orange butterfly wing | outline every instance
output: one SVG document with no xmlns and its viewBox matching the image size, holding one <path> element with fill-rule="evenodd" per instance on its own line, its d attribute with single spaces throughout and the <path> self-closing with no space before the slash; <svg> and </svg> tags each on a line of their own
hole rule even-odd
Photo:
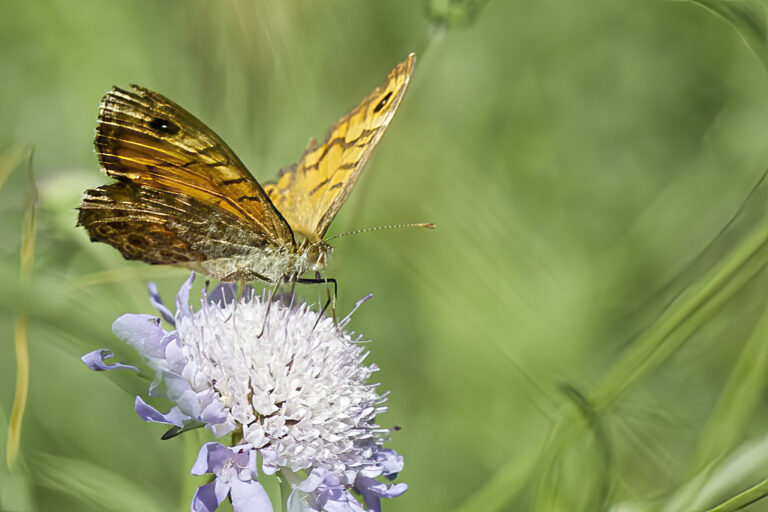
<svg viewBox="0 0 768 512">
<path fill-rule="evenodd" d="M 95 144 L 100 163 L 106 174 L 119 180 L 132 182 L 138 186 L 188 196 L 246 222 L 250 231 L 274 246 L 294 245 L 291 228 L 274 206 L 265 192 L 227 145 L 207 126 L 180 106 L 156 92 L 137 86 L 131 86 L 135 91 L 125 91 L 116 87 L 105 95 L 100 105 Z"/>
<path fill-rule="evenodd" d="M 275 183 L 265 183 L 264 188 L 272 201 L 286 219 L 295 233 L 302 235 L 312 243 L 322 239 L 330 224 L 352 189 L 364 166 L 392 119 L 404 94 L 413 70 L 415 56 L 411 54 L 391 71 L 386 81 L 374 90 L 353 110 L 337 122 L 320 146 L 313 140 L 297 164 L 281 172 Z"/>
</svg>

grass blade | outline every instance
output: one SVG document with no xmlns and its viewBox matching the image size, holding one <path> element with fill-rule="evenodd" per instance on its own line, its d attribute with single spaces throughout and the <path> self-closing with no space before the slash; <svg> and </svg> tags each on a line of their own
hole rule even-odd
<svg viewBox="0 0 768 512">
<path fill-rule="evenodd" d="M 29 150 L 19 146 L 12 146 L 0 155 L 0 189 L 1 189 L 12 172 L 14 170 L 24 161 L 25 157 L 29 157 Z"/>
<path fill-rule="evenodd" d="M 768 372 L 768 345 L 765 341 L 768 330 L 768 310 L 760 319 L 742 351 L 701 439 L 696 461 L 692 472 L 699 472 L 706 466 L 721 457 L 732 448 L 743 432 L 747 422 L 754 412 L 765 389 Z"/>
<path fill-rule="evenodd" d="M 46 454 L 39 454 L 33 462 L 38 485 L 62 493 L 77 501 L 89 505 L 93 510 L 120 511 L 143 511 L 150 512 L 171 510 L 173 508 L 153 495 L 149 495 L 143 487 L 132 481 L 103 467 L 81 460 Z"/>
<path fill-rule="evenodd" d="M 732 26 L 753 54 L 760 60 L 764 67 L 768 70 L 768 48 L 767 44 L 768 30 L 766 26 L 766 15 L 764 6 L 757 2 L 726 2 L 719 0 L 690 0 L 691 2 L 708 10 L 724 20 Z M 756 6 L 757 8 L 751 9 L 747 6 Z"/>
<path fill-rule="evenodd" d="M 17 318 L 15 329 L 16 383 L 14 400 L 9 423 L 6 454 L 6 462 L 9 469 L 13 470 L 20 446 L 24 414 L 28 398 L 30 367 L 28 341 L 28 321 L 26 313 L 20 313 Z M 20 276 L 22 282 L 28 282 L 33 270 L 34 260 L 36 221 L 36 208 L 37 194 L 31 168 L 32 164 L 32 152 L 28 157 L 28 183 L 26 193 L 25 209 L 22 232 Z"/>
<path fill-rule="evenodd" d="M 728 512 L 740 510 L 768 496 L 768 480 L 764 480 L 746 491 L 709 510 L 708 512 Z"/>
</svg>

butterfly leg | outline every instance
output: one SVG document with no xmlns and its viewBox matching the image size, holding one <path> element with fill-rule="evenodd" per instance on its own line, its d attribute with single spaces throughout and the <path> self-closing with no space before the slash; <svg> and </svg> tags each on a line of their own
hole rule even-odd
<svg viewBox="0 0 768 512">
<path fill-rule="evenodd" d="M 294 275 L 290 278 L 291 285 L 290 290 L 290 297 L 289 310 L 292 310 L 294 304 L 295 298 L 295 286 L 297 281 L 297 277 L 298 276 Z"/>
<path fill-rule="evenodd" d="M 284 279 L 280 278 L 275 281 L 275 286 L 271 289 L 268 297 L 267 306 L 261 331 L 257 336 L 257 338 L 261 338 L 264 333 L 266 326 L 267 321 L 271 308 L 272 303 L 277 292 Z"/>
<path fill-rule="evenodd" d="M 321 311 L 313 329 L 317 325 L 325 312 L 329 306 L 332 306 L 332 316 L 334 321 L 334 325 L 338 325 L 336 317 L 336 307 L 337 289 L 338 287 L 336 278 L 326 278 L 320 277 L 319 272 L 315 278 L 297 278 L 296 281 L 305 284 L 325 284 L 328 292 L 328 298 Z M 331 283 L 333 286 L 333 294 L 331 294 L 330 287 Z"/>
<path fill-rule="evenodd" d="M 333 279 L 324 278 L 323 281 L 325 282 L 328 295 L 328 301 L 326 301 L 331 303 L 331 307 L 333 322 L 336 327 L 338 327 L 338 322 L 336 314 L 337 292 L 337 280 Z M 333 293 L 331 296 L 330 283 L 331 281 L 334 288 Z M 317 276 L 319 279 L 319 274 Z"/>
<path fill-rule="evenodd" d="M 290 277 L 290 284 L 291 282 L 290 291 L 290 301 L 288 305 L 288 310 L 293 311 L 294 304 L 295 300 L 295 287 L 297 279 L 297 275 L 295 274 Z M 290 321 L 290 315 L 286 315 L 285 333 L 285 337 L 288 338 L 288 329 Z"/>
</svg>

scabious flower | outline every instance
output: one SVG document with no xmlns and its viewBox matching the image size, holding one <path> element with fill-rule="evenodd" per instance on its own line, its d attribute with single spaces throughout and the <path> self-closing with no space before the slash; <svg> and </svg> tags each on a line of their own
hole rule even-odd
<svg viewBox="0 0 768 512">
<path fill-rule="evenodd" d="M 408 488 L 404 483 L 390 484 L 403 467 L 401 455 L 382 447 L 391 431 L 376 424 L 375 417 L 385 411 L 386 396 L 376 392 L 376 385 L 368 382 L 377 366 L 363 364 L 368 354 L 362 342 L 343 331 L 350 315 L 337 324 L 303 304 L 287 305 L 274 301 L 270 307 L 264 298 L 250 291 L 237 301 L 234 285 L 221 284 L 209 294 L 204 293 L 200 308 L 196 311 L 189 305 L 189 294 L 195 276 L 194 272 L 179 290 L 175 315 L 163 304 L 154 285 L 150 284 L 150 300 L 173 330 L 163 330 L 160 319 L 149 315 L 126 314 L 114 321 L 113 332 L 140 352 L 155 373 L 148 395 L 169 398 L 175 405 L 164 414 L 137 396 L 134 408 L 143 420 L 173 425 L 175 433 L 197 426 L 205 426 L 217 436 L 231 435 L 238 445 L 231 447 L 212 442 L 202 446 L 193 474 L 213 473 L 216 480 L 199 488 L 191 510 L 211 512 L 228 496 L 237 512 L 273 510 L 256 475 L 256 454 L 260 454 L 265 475 L 277 474 L 294 489 L 287 499 L 288 510 L 346 512 L 381 509 L 380 499 L 399 496 Z M 113 356 L 109 350 L 101 349 L 85 355 L 82 360 L 93 370 L 136 369 L 127 365 L 103 362 Z M 365 506 L 354 495 L 361 496 Z"/>
</svg>

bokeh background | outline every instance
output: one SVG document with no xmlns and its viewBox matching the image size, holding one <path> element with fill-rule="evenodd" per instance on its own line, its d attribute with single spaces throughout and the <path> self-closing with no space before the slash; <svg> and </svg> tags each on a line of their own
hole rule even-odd
<svg viewBox="0 0 768 512">
<path fill-rule="evenodd" d="M 27 318 L 30 373 L 28 401 L 15 468 L 0 467 L 1 511 L 187 510 L 198 479 L 187 474 L 199 440 L 192 434 L 161 442 L 164 426 L 142 423 L 133 410 L 133 397 L 147 388 L 128 373 L 97 374 L 84 368 L 79 355 L 99 347 L 111 347 L 121 361 L 138 362 L 137 355 L 110 334 L 111 321 L 124 312 L 152 312 L 145 286 L 152 279 L 169 302 L 188 272 L 124 261 L 112 247 L 91 242 L 74 223 L 83 189 L 106 183 L 91 148 L 98 101 L 111 86 L 138 83 L 160 91 L 195 113 L 224 138 L 258 179 L 268 180 L 371 90 L 409 51 L 418 53 L 415 75 L 400 110 L 330 232 L 401 222 L 434 221 L 439 229 L 383 231 L 338 239 L 328 274 L 340 279 L 339 311 L 346 311 L 364 294 L 376 295 L 355 315 L 350 327 L 372 340 L 370 361 L 378 363 L 381 389 L 392 390 L 382 424 L 402 426 L 390 444 L 405 456 L 406 495 L 385 503 L 385 510 L 688 511 L 709 509 L 768 478 L 766 255 L 768 193 L 760 180 L 768 164 L 768 89 L 765 2 L 478 0 L 301 1 L 237 0 L 126 1 L 38 0 L 0 4 L 0 340 L 0 413 L 3 455 L 16 385 L 14 338 L 19 318 Z M 20 255 L 31 199 L 30 170 L 37 190 L 34 259 L 20 278 Z M 303 289 L 310 300 L 319 300 L 320 290 Z M 768 510 L 760 501 L 748 510 Z"/>
</svg>

